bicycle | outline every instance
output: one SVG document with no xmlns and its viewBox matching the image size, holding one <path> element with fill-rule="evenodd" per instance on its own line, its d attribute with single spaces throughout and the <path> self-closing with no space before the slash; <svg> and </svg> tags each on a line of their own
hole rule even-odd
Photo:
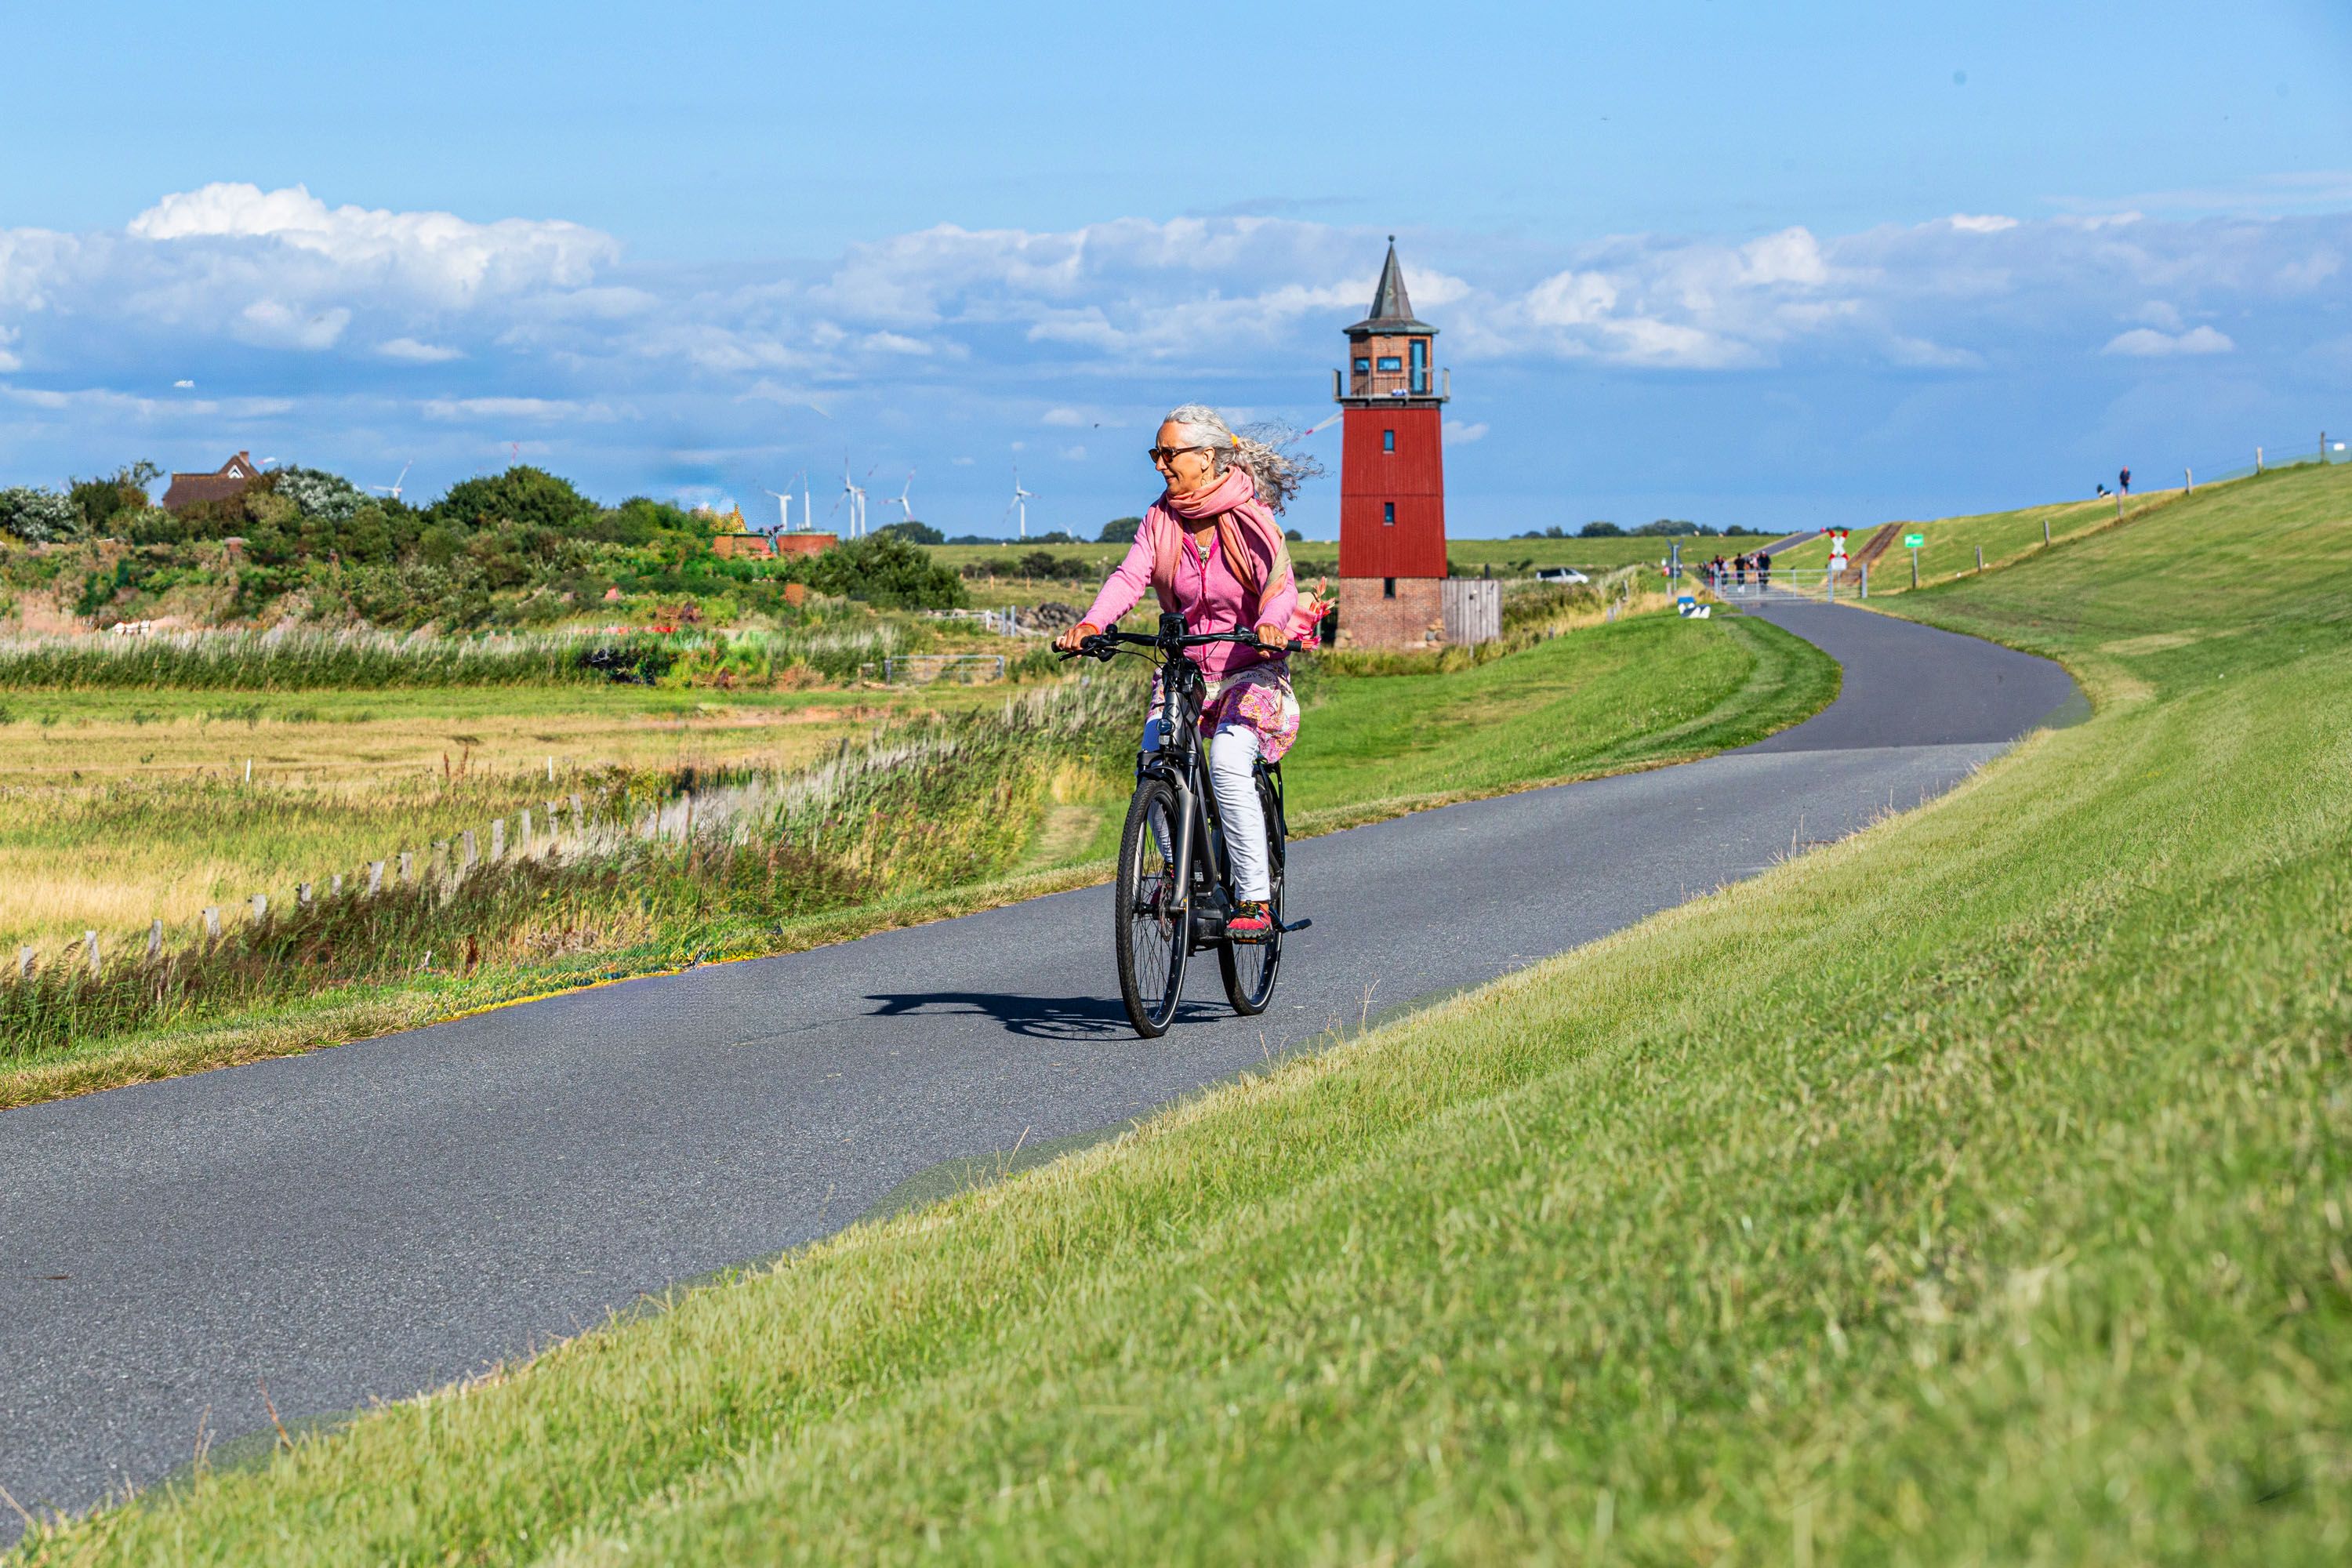
<svg viewBox="0 0 2352 1568">
<path fill-rule="evenodd" d="M 1180 1005 L 1187 960 L 1203 948 L 1215 948 L 1228 1001 L 1243 1016 L 1261 1014 L 1270 1003 L 1279 973 L 1284 935 L 1309 927 L 1309 920 L 1284 923 L 1286 822 L 1280 765 L 1260 760 L 1253 770 L 1267 828 L 1271 927 L 1264 938 L 1227 936 L 1224 927 L 1235 906 L 1229 855 L 1198 731 L 1207 682 L 1198 664 L 1181 655 L 1188 648 L 1225 642 L 1273 651 L 1251 632 L 1189 634 L 1180 615 L 1163 612 L 1156 635 L 1113 631 L 1089 636 L 1071 657 L 1092 657 L 1106 662 L 1123 651 L 1155 651 L 1161 686 L 1160 746 L 1138 759 L 1136 788 L 1122 831 L 1114 893 L 1114 934 L 1123 1004 L 1138 1034 L 1149 1039 L 1166 1034 Z"/>
</svg>

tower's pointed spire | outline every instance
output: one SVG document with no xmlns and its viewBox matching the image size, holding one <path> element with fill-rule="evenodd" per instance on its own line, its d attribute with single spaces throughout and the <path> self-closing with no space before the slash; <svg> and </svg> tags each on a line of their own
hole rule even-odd
<svg viewBox="0 0 2352 1568">
<path fill-rule="evenodd" d="M 1396 250 L 1393 235 L 1389 237 L 1390 243 L 1367 319 L 1347 329 L 1350 333 L 1377 332 L 1399 332 L 1433 334 L 1436 330 L 1414 318 Z"/>
<path fill-rule="evenodd" d="M 1370 320 L 1411 320 L 1412 312 L 1394 244 L 1394 237 L 1391 235 L 1389 246 L 1369 314 Z"/>
</svg>

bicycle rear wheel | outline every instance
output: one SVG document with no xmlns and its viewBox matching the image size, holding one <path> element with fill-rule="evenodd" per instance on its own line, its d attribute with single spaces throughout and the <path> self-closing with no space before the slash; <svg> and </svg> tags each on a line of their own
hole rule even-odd
<svg viewBox="0 0 2352 1568">
<path fill-rule="evenodd" d="M 1122 1000 L 1134 1028 L 1146 1039 L 1163 1036 L 1172 1022 L 1180 1004 L 1190 944 L 1190 912 L 1180 907 L 1186 868 L 1176 863 L 1180 837 L 1177 795 L 1162 779 L 1145 779 L 1137 785 L 1122 833 L 1114 898 L 1115 942 Z"/>
<path fill-rule="evenodd" d="M 1246 943 L 1225 939 L 1217 945 L 1220 969 L 1227 998 L 1237 1013 L 1245 1016 L 1262 1014 L 1270 1003 L 1278 976 L 1283 939 L 1284 897 L 1286 847 L 1280 837 L 1281 814 L 1263 776 L 1256 779 L 1268 837 L 1269 907 L 1275 927 L 1264 940 Z"/>
</svg>

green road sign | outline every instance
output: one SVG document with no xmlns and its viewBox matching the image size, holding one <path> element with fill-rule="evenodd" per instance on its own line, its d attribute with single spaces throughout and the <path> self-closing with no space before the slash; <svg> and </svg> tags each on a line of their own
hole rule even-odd
<svg viewBox="0 0 2352 1568">
<path fill-rule="evenodd" d="M 1925 542 L 1923 533 L 1909 533 L 1904 536 L 1904 542 L 1906 547 L 1916 549 L 1923 546 Z"/>
</svg>

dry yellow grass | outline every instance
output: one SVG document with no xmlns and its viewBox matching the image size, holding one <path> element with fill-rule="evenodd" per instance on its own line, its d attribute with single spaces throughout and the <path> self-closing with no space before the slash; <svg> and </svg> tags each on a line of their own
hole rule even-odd
<svg viewBox="0 0 2352 1568">
<path fill-rule="evenodd" d="M 955 689 L 904 693 L 745 693 L 617 688 L 493 688 L 258 696 L 175 692 L 0 693 L 0 944 L 44 944 L 77 939 L 85 929 L 119 932 L 160 918 L 174 928 L 199 921 L 202 910 L 330 876 L 541 803 L 611 767 L 796 766 L 911 700 L 935 707 L 1003 696 Z"/>
</svg>

